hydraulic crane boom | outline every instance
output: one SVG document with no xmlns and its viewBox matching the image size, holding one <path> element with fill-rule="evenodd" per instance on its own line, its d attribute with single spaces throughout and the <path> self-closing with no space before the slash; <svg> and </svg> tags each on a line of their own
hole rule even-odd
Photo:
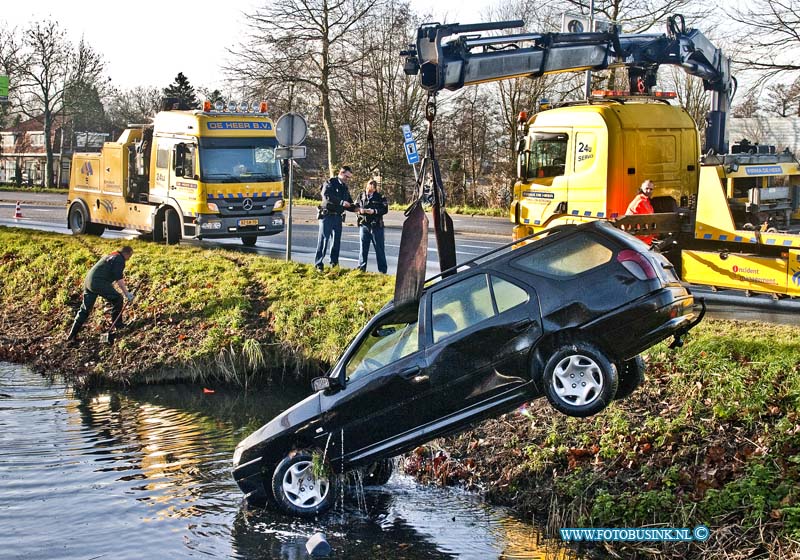
<svg viewBox="0 0 800 560">
<path fill-rule="evenodd" d="M 702 79 L 706 90 L 712 92 L 711 107 L 707 116 L 705 153 L 727 154 L 725 123 L 735 89 L 735 80 L 730 74 L 730 60 L 697 29 L 686 29 L 683 15 L 674 15 L 668 19 L 667 34 L 620 34 L 617 26 L 608 32 L 572 33 L 528 33 L 484 37 L 478 33 L 521 27 L 524 23 L 520 20 L 465 25 L 455 24 L 425 24 L 418 29 L 416 45 L 400 54 L 405 57 L 404 71 L 410 75 L 420 74 L 422 87 L 432 93 L 445 89 L 455 90 L 468 85 L 526 76 L 537 77 L 560 72 L 607 69 L 617 67 L 628 68 L 631 92 L 647 93 L 655 86 L 658 67 L 663 64 L 678 65 L 688 73 Z M 446 43 L 446 37 L 458 36 Z"/>
</svg>

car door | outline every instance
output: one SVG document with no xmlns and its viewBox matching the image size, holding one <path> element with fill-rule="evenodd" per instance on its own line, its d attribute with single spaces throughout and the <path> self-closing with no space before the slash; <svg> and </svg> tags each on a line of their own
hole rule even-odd
<svg viewBox="0 0 800 560">
<path fill-rule="evenodd" d="M 428 388 L 416 378 L 424 364 L 424 353 L 420 348 L 418 319 L 399 318 L 396 314 L 390 314 L 373 323 L 350 350 L 338 367 L 342 368 L 346 377 L 346 386 L 342 391 L 330 397 L 324 397 L 323 408 L 328 407 L 324 415 L 324 428 L 335 441 L 335 455 L 340 455 L 343 448 L 346 461 L 352 461 L 394 445 L 392 439 L 414 427 L 417 418 L 408 414 L 409 403 L 419 398 Z"/>
<path fill-rule="evenodd" d="M 477 407 L 481 410 L 517 400 L 523 395 L 530 379 L 529 352 L 542 333 L 538 301 L 534 290 L 502 274 L 493 272 L 473 275 L 453 284 L 431 291 L 428 304 L 428 323 L 430 327 L 425 334 L 427 347 L 425 373 L 431 385 L 430 401 L 423 405 L 435 410 L 439 417 L 454 415 L 471 407 Z M 468 412 L 459 416 L 466 420 L 471 416 Z"/>
</svg>

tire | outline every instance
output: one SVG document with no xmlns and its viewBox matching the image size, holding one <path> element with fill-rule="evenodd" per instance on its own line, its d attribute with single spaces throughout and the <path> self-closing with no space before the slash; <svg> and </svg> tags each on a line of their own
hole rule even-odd
<svg viewBox="0 0 800 560">
<path fill-rule="evenodd" d="M 180 217 L 174 209 L 170 208 L 167 209 L 165 214 L 166 234 L 166 243 L 169 245 L 173 245 L 179 243 L 181 236 L 181 221 Z"/>
<path fill-rule="evenodd" d="M 644 360 L 640 354 L 633 358 L 624 362 L 618 366 L 619 376 L 618 386 L 614 400 L 618 400 L 626 398 L 632 394 L 644 381 L 646 368 Z"/>
<path fill-rule="evenodd" d="M 103 224 L 92 223 L 87 224 L 86 232 L 91 235 L 98 236 L 102 236 L 106 228 Z"/>
<path fill-rule="evenodd" d="M 336 478 L 314 478 L 312 471 L 313 465 L 311 452 L 307 450 L 296 450 L 287 454 L 274 470 L 272 481 L 272 490 L 276 506 L 285 513 L 300 517 L 314 517 L 328 510 L 334 502 L 336 493 Z"/>
<path fill-rule="evenodd" d="M 392 475 L 394 468 L 394 464 L 392 458 L 388 458 L 376 462 L 370 465 L 364 470 L 363 479 L 363 484 L 366 486 L 380 486 L 386 484 Z"/>
<path fill-rule="evenodd" d="M 258 236 L 242 236 L 241 239 L 243 245 L 247 247 L 251 247 L 256 245 L 257 237 Z"/>
<path fill-rule="evenodd" d="M 88 217 L 87 212 L 79 202 L 78 204 L 74 204 L 70 207 L 68 217 L 68 223 L 73 234 L 78 235 L 86 234 L 90 223 Z"/>
<path fill-rule="evenodd" d="M 602 352 L 592 345 L 584 342 L 578 342 L 558 347 L 547 361 L 544 371 L 543 380 L 545 395 L 552 406 L 565 415 L 576 417 L 587 417 L 602 411 L 613 399 L 617 391 L 618 379 L 616 367 Z"/>
</svg>

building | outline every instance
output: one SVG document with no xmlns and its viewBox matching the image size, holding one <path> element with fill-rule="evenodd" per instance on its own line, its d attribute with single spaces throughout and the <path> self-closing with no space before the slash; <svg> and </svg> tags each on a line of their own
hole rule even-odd
<svg viewBox="0 0 800 560">
<path fill-rule="evenodd" d="M 45 186 L 46 152 L 43 117 L 37 117 L 7 128 L 0 131 L 0 183 L 14 183 L 30 186 Z M 86 151 L 99 151 L 108 135 L 103 133 L 87 132 L 72 133 L 63 119 L 57 117 L 52 127 L 53 165 L 55 184 L 62 187 L 68 187 L 72 153 L 77 150 Z"/>
</svg>

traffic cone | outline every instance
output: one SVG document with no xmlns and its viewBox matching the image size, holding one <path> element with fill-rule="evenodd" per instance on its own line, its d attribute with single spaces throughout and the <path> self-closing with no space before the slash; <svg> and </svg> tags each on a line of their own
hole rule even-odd
<svg viewBox="0 0 800 560">
<path fill-rule="evenodd" d="M 21 210 L 21 203 L 17 200 L 15 210 L 14 219 L 21 219 L 23 218 Z"/>
</svg>

